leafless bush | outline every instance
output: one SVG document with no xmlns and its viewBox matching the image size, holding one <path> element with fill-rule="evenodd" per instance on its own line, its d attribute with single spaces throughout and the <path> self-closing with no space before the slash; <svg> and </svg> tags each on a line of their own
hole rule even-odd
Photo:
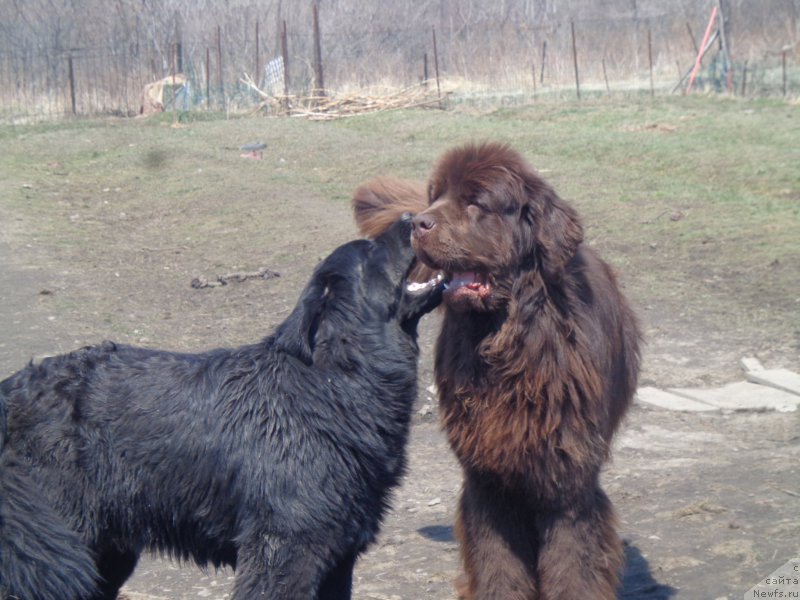
<svg viewBox="0 0 800 600">
<path fill-rule="evenodd" d="M 407 87 L 423 80 L 427 55 L 428 78 L 434 75 L 432 38 L 434 28 L 438 39 L 438 64 L 442 76 L 486 90 L 538 90 L 574 84 L 571 26 L 575 27 L 581 80 L 601 87 L 606 79 L 619 88 L 647 81 L 651 55 L 656 78 L 673 84 L 694 60 L 711 8 L 720 0 L 505 0 L 497 3 L 478 0 L 440 0 L 420 4 L 411 0 L 319 0 L 325 82 L 328 89 L 344 91 L 379 84 Z M 137 113 L 143 86 L 180 71 L 190 80 L 178 97 L 182 106 L 221 110 L 259 101 L 248 88 L 237 83 L 245 72 L 262 84 L 265 64 L 281 54 L 280 33 L 285 21 L 289 54 L 288 73 L 293 93 L 303 93 L 313 86 L 313 41 L 310 0 L 301 3 L 281 0 L 231 0 L 221 3 L 186 0 L 83 0 L 61 3 L 48 0 L 8 0 L 0 4 L 0 112 L 7 118 L 16 114 Z M 761 64 L 773 64 L 786 48 L 791 66 L 798 52 L 800 0 L 721 0 L 727 20 L 733 65 L 739 74 L 746 60 L 756 85 Z"/>
</svg>

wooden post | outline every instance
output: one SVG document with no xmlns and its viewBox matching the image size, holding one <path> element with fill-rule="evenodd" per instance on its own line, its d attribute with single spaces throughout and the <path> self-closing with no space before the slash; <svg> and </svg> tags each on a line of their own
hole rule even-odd
<svg viewBox="0 0 800 600">
<path fill-rule="evenodd" d="M 277 4 L 277 8 L 275 13 L 276 17 L 275 24 L 275 39 L 280 41 L 282 34 L 284 20 L 282 16 L 282 0 L 278 0 Z"/>
<path fill-rule="evenodd" d="M 442 108 L 441 92 L 440 87 L 440 79 L 439 68 L 438 53 L 436 37 L 435 26 L 432 26 L 432 35 L 434 54 L 434 62 L 436 79 L 437 87 L 437 95 L 439 102 L 439 107 Z"/>
<path fill-rule="evenodd" d="M 177 42 L 173 45 L 172 62 L 171 60 L 172 92 L 172 115 L 173 127 L 177 127 L 178 120 L 177 117 L 177 105 L 176 82 L 176 69 L 178 46 Z"/>
<path fill-rule="evenodd" d="M 576 40 L 574 24 L 572 20 L 571 23 L 572 47 L 573 53 L 573 59 L 575 76 L 577 99 L 581 100 L 580 88 L 578 63 L 576 45 Z"/>
<path fill-rule="evenodd" d="M 744 62 L 743 68 L 743 72 L 741 92 L 742 97 L 746 97 L 746 91 L 747 73 L 748 63 L 747 58 Z"/>
<path fill-rule="evenodd" d="M 218 25 L 216 29 L 217 47 L 217 53 L 218 63 L 217 67 L 218 73 L 218 83 L 220 91 L 221 105 L 222 110 L 225 111 L 226 107 L 225 98 L 223 76 L 222 54 L 221 31 L 221 27 Z"/>
<path fill-rule="evenodd" d="M 71 54 L 68 57 L 68 74 L 70 90 L 71 110 L 73 115 L 76 115 L 76 93 L 75 86 L 74 65 L 73 58 Z"/>
<path fill-rule="evenodd" d="M 182 44 L 181 40 L 176 43 L 176 58 L 177 72 L 182 74 L 183 70 L 183 61 Z"/>
<path fill-rule="evenodd" d="M 206 49 L 205 76 L 206 76 L 206 107 L 208 113 L 211 108 L 210 101 L 211 103 L 210 94 L 210 49 L 208 46 Z"/>
<path fill-rule="evenodd" d="M 87 67 L 87 84 L 89 89 L 88 114 L 96 114 L 100 105 L 98 93 L 100 86 L 98 80 L 100 70 L 97 66 L 97 56 L 85 56 L 84 60 Z M 35 96 L 35 87 L 30 90 Z"/>
<path fill-rule="evenodd" d="M 262 77 L 260 72 L 259 37 L 259 22 L 257 18 L 255 25 L 255 65 L 254 80 L 258 85 L 262 81 Z"/>
<path fill-rule="evenodd" d="M 428 57 L 427 51 L 423 56 L 423 85 L 427 88 L 429 78 Z"/>
<path fill-rule="evenodd" d="M 282 21 L 281 42 L 281 52 L 283 64 L 284 78 L 284 109 L 288 115 L 290 109 L 289 102 L 289 89 L 290 85 L 289 74 L 288 51 L 287 29 L 285 20 Z"/>
<path fill-rule="evenodd" d="M 547 42 L 548 41 L 544 40 L 542 46 L 541 66 L 540 75 L 540 84 L 543 84 L 543 77 L 545 69 L 546 58 L 547 50 Z"/>
<path fill-rule="evenodd" d="M 175 67 L 178 73 L 183 73 L 182 44 L 182 38 L 180 17 L 177 11 L 175 13 L 175 45 L 176 43 L 175 52 Z"/>
<path fill-rule="evenodd" d="M 314 40 L 314 59 L 315 85 L 314 96 L 325 96 L 325 90 L 323 72 L 322 54 L 321 47 L 321 39 L 319 23 L 318 2 L 315 1 L 312 6 L 313 18 Z"/>
<path fill-rule="evenodd" d="M 634 61 L 634 72 L 638 72 L 640 68 L 640 58 L 639 53 L 640 43 L 640 39 L 639 35 L 640 31 L 640 24 L 637 0 L 631 0 L 632 8 L 633 29 L 634 43 L 633 45 L 634 49 L 633 55 Z"/>
<path fill-rule="evenodd" d="M 604 57 L 601 62 L 607 94 L 608 97 L 610 94 L 610 88 L 607 73 L 606 66 L 605 57 Z"/>
<path fill-rule="evenodd" d="M 787 92 L 787 71 L 786 67 L 787 61 L 787 50 L 783 48 L 782 53 L 782 94 L 785 99 Z"/>
<path fill-rule="evenodd" d="M 654 83 L 653 68 L 652 49 L 652 45 L 651 30 L 649 27 L 647 31 L 648 49 L 649 72 L 650 78 L 650 92 L 651 98 L 654 97 Z"/>
<path fill-rule="evenodd" d="M 732 91 L 732 64 L 728 41 L 727 26 L 726 12 L 724 8 L 722 0 L 717 0 L 717 5 L 719 13 L 719 29 L 722 48 L 722 52 L 724 60 L 723 63 L 726 70 L 727 78 L 727 89 L 730 94 Z"/>
</svg>

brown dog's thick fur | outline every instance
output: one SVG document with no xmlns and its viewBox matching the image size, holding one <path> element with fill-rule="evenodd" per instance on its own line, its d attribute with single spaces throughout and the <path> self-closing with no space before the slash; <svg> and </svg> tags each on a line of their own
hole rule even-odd
<svg viewBox="0 0 800 600">
<path fill-rule="evenodd" d="M 420 278 L 442 270 L 451 283 L 445 294 L 445 315 L 436 350 L 435 368 L 443 426 L 464 471 L 464 484 L 456 525 L 465 573 L 458 585 L 462 597 L 478 600 L 578 600 L 615 598 L 624 558 L 613 509 L 599 482 L 600 470 L 610 451 L 611 439 L 635 393 L 639 362 L 640 335 L 635 318 L 610 269 L 585 243 L 577 213 L 510 147 L 488 142 L 447 151 L 434 169 L 425 195 L 420 184 L 383 177 L 359 187 L 354 196 L 355 219 L 363 233 L 374 237 L 405 211 L 415 212 L 413 241 L 417 255 L 428 269 Z"/>
</svg>

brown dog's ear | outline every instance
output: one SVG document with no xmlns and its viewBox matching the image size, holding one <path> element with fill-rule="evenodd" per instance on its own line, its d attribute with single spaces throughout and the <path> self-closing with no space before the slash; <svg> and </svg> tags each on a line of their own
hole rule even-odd
<svg viewBox="0 0 800 600">
<path fill-rule="evenodd" d="M 577 252 L 578 246 L 583 242 L 583 229 L 577 213 L 569 204 L 562 200 L 548 184 L 536 176 L 526 178 L 525 191 L 528 197 L 527 202 L 522 209 L 522 218 L 526 231 L 521 241 L 523 254 L 533 257 L 547 280 L 552 281 L 560 280 L 567 264 Z"/>
<path fill-rule="evenodd" d="M 399 179 L 394 177 L 382 176 L 370 180 L 363 184 L 355 190 L 352 202 L 355 220 L 360 232 L 367 237 L 374 238 L 384 232 L 406 212 L 419 213 L 427 208 L 427 189 L 425 184 L 421 182 Z"/>
</svg>

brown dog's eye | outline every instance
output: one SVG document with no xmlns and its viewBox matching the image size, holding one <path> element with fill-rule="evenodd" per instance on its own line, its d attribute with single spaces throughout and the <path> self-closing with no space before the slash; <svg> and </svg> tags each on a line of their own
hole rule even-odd
<svg viewBox="0 0 800 600">
<path fill-rule="evenodd" d="M 468 207 L 474 207 L 482 212 L 491 212 L 487 204 L 478 198 L 470 198 L 467 202 Z"/>
<path fill-rule="evenodd" d="M 485 211 L 481 209 L 478 205 L 474 204 L 469 204 L 466 209 L 466 212 L 471 219 L 477 219 L 484 214 Z"/>
<path fill-rule="evenodd" d="M 434 203 L 442 193 L 442 189 L 437 185 L 432 182 L 428 186 L 428 203 L 429 205 Z"/>
</svg>

